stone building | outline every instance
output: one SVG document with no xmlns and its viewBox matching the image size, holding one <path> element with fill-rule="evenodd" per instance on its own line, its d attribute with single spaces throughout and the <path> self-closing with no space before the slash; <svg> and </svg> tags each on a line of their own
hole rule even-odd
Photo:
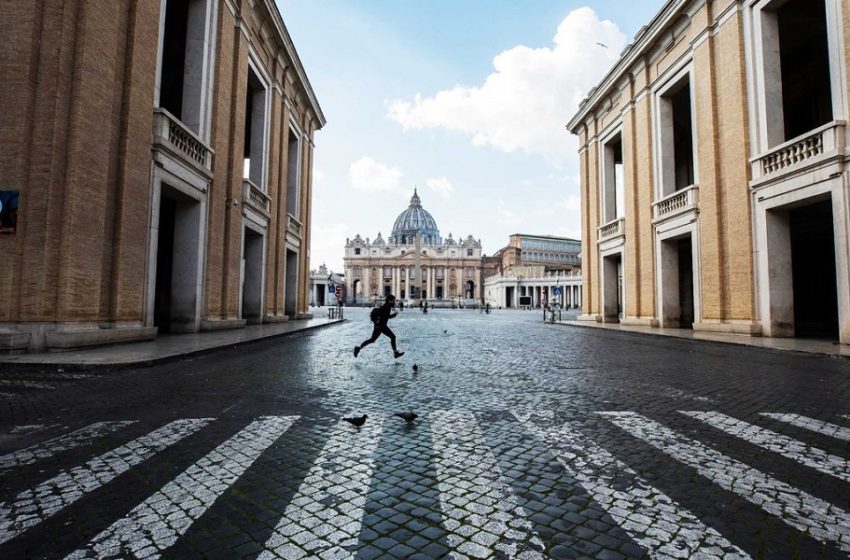
<svg viewBox="0 0 850 560">
<path fill-rule="evenodd" d="M 344 301 L 345 285 L 344 275 L 329 270 L 324 263 L 317 270 L 311 270 L 310 300 L 309 304 L 316 307 L 329 306 L 333 306 Z M 337 291 L 339 291 L 341 297 L 337 300 Z"/>
<path fill-rule="evenodd" d="M 848 238 L 847 104 L 850 42 L 850 7 L 841 0 L 669 0 L 648 25 L 641 30 L 600 84 L 591 91 L 567 126 L 580 140 L 583 229 L 584 319 L 771 336 L 824 336 L 850 343 L 850 302 Z"/>
<path fill-rule="evenodd" d="M 537 307 L 556 305 L 568 308 L 580 306 L 582 286 L 581 265 L 581 241 L 568 238 L 542 235 L 512 234 L 508 245 L 500 249 L 492 256 L 483 258 L 484 302 L 498 308 Z"/>
<path fill-rule="evenodd" d="M 20 192 L 16 234 L 0 236 L 0 345 L 7 350 L 60 350 L 98 344 L 152 338 L 159 332 L 195 332 L 304 317 L 308 306 L 311 184 L 314 133 L 326 122 L 274 0 L 141 0 L 134 2 L 67 0 L 60 2 L 5 2 L 0 9 L 0 72 L 4 82 L 0 94 L 0 175 L 4 188 Z"/>
<path fill-rule="evenodd" d="M 364 239 L 359 235 L 346 240 L 344 261 L 346 286 L 346 303 L 375 303 L 391 293 L 413 305 L 423 300 L 435 305 L 473 305 L 481 300 L 481 242 L 470 236 L 456 241 L 451 234 L 443 241 L 434 218 L 422 207 L 420 198 L 415 189 L 409 207 L 398 216 L 388 239 L 384 240 L 380 232 L 374 240 Z"/>
</svg>

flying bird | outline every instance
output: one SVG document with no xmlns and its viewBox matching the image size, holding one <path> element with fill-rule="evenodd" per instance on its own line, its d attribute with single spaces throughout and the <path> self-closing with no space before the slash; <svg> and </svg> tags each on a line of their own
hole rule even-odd
<svg viewBox="0 0 850 560">
<path fill-rule="evenodd" d="M 596 45 L 600 46 L 604 48 L 608 48 L 608 46 L 600 42 L 596 42 Z"/>
<path fill-rule="evenodd" d="M 363 426 L 368 416 L 364 414 L 364 415 L 357 417 L 346 417 L 342 419 L 349 423 L 358 428 Z"/>
<path fill-rule="evenodd" d="M 418 371 L 418 369 L 419 369 L 417 364 L 413 364 L 412 368 L 414 372 Z"/>
<path fill-rule="evenodd" d="M 411 412 L 404 412 L 396 413 L 395 416 L 403 419 L 409 424 L 413 422 L 418 416 L 415 412 L 409 411 Z"/>
</svg>

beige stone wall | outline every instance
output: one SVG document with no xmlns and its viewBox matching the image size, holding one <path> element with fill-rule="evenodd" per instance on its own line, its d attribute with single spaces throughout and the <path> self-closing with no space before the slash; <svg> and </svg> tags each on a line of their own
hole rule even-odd
<svg viewBox="0 0 850 560">
<path fill-rule="evenodd" d="M 1 112 L 0 145 L 4 153 L 1 175 L 10 179 L 3 187 L 20 189 L 19 230 L 16 235 L 0 236 L 0 256 L 16 263 L 0 272 L 3 294 L 0 298 L 0 322 L 75 322 L 142 321 L 150 168 L 151 110 L 153 101 L 159 14 L 158 2 L 150 0 L 134 3 L 131 8 L 106 0 L 82 2 L 70 0 L 62 3 L 7 2 L 0 9 L 0 52 L 5 53 L 0 71 L 4 77 L 2 105 L 20 109 Z"/>
<path fill-rule="evenodd" d="M 656 263 L 653 218 L 656 185 L 653 128 L 655 119 L 653 89 L 671 68 L 689 60 L 693 67 L 691 87 L 695 110 L 697 183 L 699 187 L 699 239 L 702 315 L 708 321 L 753 321 L 755 313 L 749 191 L 748 130 L 742 11 L 725 12 L 734 0 L 707 2 L 692 10 L 690 20 L 683 16 L 672 18 L 669 28 L 662 32 L 606 90 L 595 94 L 593 104 L 581 108 L 586 116 L 574 130 L 580 140 L 582 199 L 584 314 L 601 315 L 598 239 L 600 194 L 597 132 L 622 126 L 626 232 L 624 250 L 625 315 L 629 318 L 656 319 Z"/>
<path fill-rule="evenodd" d="M 0 5 L 0 70 L 5 87 L 0 88 L 0 105 L 18 109 L 0 111 L 0 172 L 6 188 L 20 190 L 19 229 L 16 235 L 0 235 L 0 257 L 7 265 L 0 268 L 0 324 L 75 322 L 91 325 L 144 322 L 145 318 L 148 260 L 152 160 L 151 151 L 161 0 L 140 0 L 128 4 L 111 0 L 66 0 L 62 2 L 6 2 Z M 277 30 L 273 3 L 218 0 L 210 137 L 213 177 L 207 196 L 207 221 L 202 318 L 235 318 L 238 314 L 242 239 L 242 160 L 245 101 L 249 49 L 271 80 L 270 151 L 267 173 L 267 191 L 272 201 L 267 234 L 265 314 L 283 314 L 286 230 L 286 143 L 290 114 L 303 129 L 300 208 L 291 210 L 302 225 L 299 259 L 298 313 L 307 312 L 309 284 L 308 261 L 313 133 L 323 124 Z"/>
</svg>

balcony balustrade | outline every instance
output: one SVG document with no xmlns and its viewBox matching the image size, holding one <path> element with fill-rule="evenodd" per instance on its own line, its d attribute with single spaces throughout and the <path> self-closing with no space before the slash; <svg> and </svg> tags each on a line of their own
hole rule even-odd
<svg viewBox="0 0 850 560">
<path fill-rule="evenodd" d="M 153 132 L 154 144 L 167 148 L 171 152 L 181 157 L 190 164 L 209 172 L 211 171 L 211 161 L 212 151 L 198 136 L 176 117 L 163 108 L 154 108 L 154 127 Z"/>
<path fill-rule="evenodd" d="M 819 160 L 830 155 L 836 155 L 840 156 L 844 154 L 845 124 L 840 121 L 834 121 L 771 149 L 766 153 L 751 160 L 753 181 L 778 178 L 785 174 L 790 174 Z"/>
<path fill-rule="evenodd" d="M 243 206 L 251 208 L 265 216 L 269 218 L 271 201 L 270 197 L 251 181 L 247 179 L 243 179 Z"/>
<path fill-rule="evenodd" d="M 625 227 L 624 218 L 618 218 L 598 228 L 598 240 L 601 241 L 617 237 L 625 234 Z"/>
<path fill-rule="evenodd" d="M 692 210 L 698 209 L 698 185 L 692 185 L 688 187 L 675 192 L 658 201 L 653 204 L 653 217 L 655 220 L 667 218 Z"/>
</svg>

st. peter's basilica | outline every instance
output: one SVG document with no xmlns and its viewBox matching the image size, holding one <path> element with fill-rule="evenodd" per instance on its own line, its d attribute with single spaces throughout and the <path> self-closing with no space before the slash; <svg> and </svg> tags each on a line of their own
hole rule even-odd
<svg viewBox="0 0 850 560">
<path fill-rule="evenodd" d="M 344 262 L 346 287 L 346 303 L 352 304 L 371 303 L 391 293 L 411 304 L 424 300 L 433 305 L 470 305 L 481 301 L 481 242 L 469 235 L 456 241 L 451 234 L 443 241 L 434 218 L 423 207 L 415 189 L 409 207 L 398 216 L 389 237 L 385 241 L 380 232 L 371 242 L 368 237 L 364 240 L 359 234 L 346 241 Z"/>
</svg>

